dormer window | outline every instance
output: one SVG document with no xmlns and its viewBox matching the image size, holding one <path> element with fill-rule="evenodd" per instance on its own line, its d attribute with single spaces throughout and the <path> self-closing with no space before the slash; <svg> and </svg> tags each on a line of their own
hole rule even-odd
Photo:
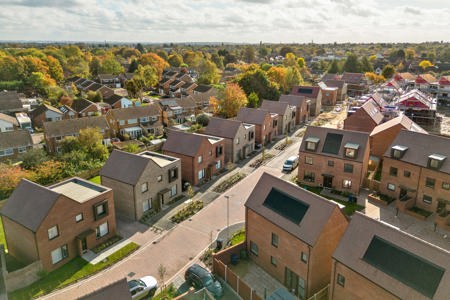
<svg viewBox="0 0 450 300">
<path fill-rule="evenodd" d="M 309 137 L 305 139 L 306 145 L 306 147 L 305 145 L 306 150 L 311 151 L 315 151 L 317 150 L 317 146 L 320 140 L 319 138 L 315 137 Z"/>
<path fill-rule="evenodd" d="M 346 143 L 344 147 L 345 151 L 345 157 L 350 158 L 356 158 L 358 154 L 359 144 L 350 143 Z"/>
<path fill-rule="evenodd" d="M 428 157 L 428 167 L 431 168 L 435 169 L 439 169 L 443 166 L 442 165 L 446 158 L 446 156 L 438 154 L 433 154 L 429 156 Z"/>
<path fill-rule="evenodd" d="M 398 145 L 396 145 L 391 148 L 391 157 L 395 159 L 401 159 L 407 150 L 409 148 L 404 146 Z"/>
</svg>

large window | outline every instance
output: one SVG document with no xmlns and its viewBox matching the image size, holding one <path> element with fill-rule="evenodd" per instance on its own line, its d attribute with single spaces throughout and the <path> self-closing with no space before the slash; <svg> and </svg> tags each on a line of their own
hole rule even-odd
<svg viewBox="0 0 450 300">
<path fill-rule="evenodd" d="M 435 179 L 427 177 L 426 180 L 425 185 L 427 186 L 425 187 L 434 188 L 435 186 Z"/>
<path fill-rule="evenodd" d="M 68 249 L 67 245 L 64 245 L 52 251 L 51 254 L 52 263 L 55 264 L 68 257 Z"/>
<path fill-rule="evenodd" d="M 313 182 L 315 181 L 315 174 L 314 172 L 306 171 L 305 170 L 304 177 L 304 181 Z"/>
<path fill-rule="evenodd" d="M 104 217 L 108 215 L 108 205 L 107 201 L 105 201 L 103 202 L 98 204 L 94 206 L 94 216 L 96 220 Z"/>
<path fill-rule="evenodd" d="M 170 192 L 170 197 L 172 197 L 176 195 L 177 195 L 177 185 L 175 185 L 171 187 Z"/>
<path fill-rule="evenodd" d="M 150 198 L 151 199 L 147 199 L 143 200 L 143 212 L 147 212 L 148 211 L 152 208 L 152 199 Z"/>
<path fill-rule="evenodd" d="M 205 175 L 205 171 L 206 170 L 202 169 L 198 171 L 198 179 L 203 179 Z"/>
<path fill-rule="evenodd" d="M 394 167 L 390 167 L 389 172 L 390 175 L 396 177 L 398 173 L 398 169 Z"/>
<path fill-rule="evenodd" d="M 56 225 L 48 229 L 48 236 L 49 240 L 53 239 L 59 236 L 59 233 L 58 228 Z"/>
<path fill-rule="evenodd" d="M 352 186 L 352 181 L 350 180 L 344 179 L 343 182 L 343 188 L 349 188 L 349 190 Z"/>
<path fill-rule="evenodd" d="M 344 172 L 347 173 L 353 173 L 353 165 L 351 164 L 346 164 L 348 163 L 344 164 Z"/>
<path fill-rule="evenodd" d="M 169 182 L 175 181 L 178 177 L 178 168 L 174 168 L 169 170 Z"/>
<path fill-rule="evenodd" d="M 272 246 L 277 247 L 278 247 L 278 241 L 279 243 L 278 236 L 278 235 L 274 233 L 272 233 L 271 238 L 271 242 Z"/>
<path fill-rule="evenodd" d="M 148 183 L 146 182 L 144 183 L 142 183 L 141 186 L 141 192 L 143 193 L 148 191 Z"/>
<path fill-rule="evenodd" d="M 316 151 L 317 143 L 313 142 L 307 142 L 306 145 L 306 150 L 312 151 Z"/>
<path fill-rule="evenodd" d="M 305 156 L 305 164 L 307 164 L 312 165 L 313 163 L 313 158 L 311 157 Z"/>
<path fill-rule="evenodd" d="M 0 150 L 0 156 L 7 156 L 12 155 L 14 154 L 13 149 L 14 148 L 10 148 L 6 149 Z"/>
<path fill-rule="evenodd" d="M 108 222 L 106 222 L 100 225 L 96 228 L 96 237 L 99 238 L 100 238 L 108 234 L 109 233 L 108 228 Z"/>
<path fill-rule="evenodd" d="M 250 252 L 257 256 L 258 256 L 259 252 L 259 250 L 257 244 L 252 241 L 250 241 Z"/>
</svg>

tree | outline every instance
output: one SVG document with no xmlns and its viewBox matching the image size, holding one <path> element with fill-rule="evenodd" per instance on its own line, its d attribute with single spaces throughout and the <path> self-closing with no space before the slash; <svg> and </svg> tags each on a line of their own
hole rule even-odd
<svg viewBox="0 0 450 300">
<path fill-rule="evenodd" d="M 199 125 L 200 124 L 204 127 L 208 126 L 209 122 L 209 117 L 205 114 L 201 114 L 196 117 L 196 121 Z"/>
<path fill-rule="evenodd" d="M 113 74 L 117 75 L 123 73 L 124 69 L 122 65 L 112 56 L 106 58 L 102 61 L 101 66 L 99 72 L 101 74 Z"/>
<path fill-rule="evenodd" d="M 103 136 L 98 128 L 89 128 L 89 127 L 85 129 L 81 129 L 78 138 L 79 142 L 81 146 L 89 156 L 91 158 L 95 160 L 104 161 L 108 158 L 109 153 L 107 147 L 102 144 Z"/>
<path fill-rule="evenodd" d="M 4 199 L 8 198 L 19 183 L 23 178 L 31 179 L 34 175 L 33 173 L 23 169 L 19 166 L 11 165 L 7 165 L 0 162 L 0 199 Z"/>
<path fill-rule="evenodd" d="M 87 94 L 87 99 L 93 102 L 97 103 L 102 101 L 103 99 L 102 94 L 99 92 L 92 91 L 88 91 Z"/>
<path fill-rule="evenodd" d="M 330 65 L 328 69 L 328 73 L 333 74 L 341 73 L 339 71 L 339 68 L 337 60 L 333 60 Z"/>
<path fill-rule="evenodd" d="M 259 98 L 257 94 L 254 92 L 252 92 L 248 97 L 248 102 L 247 106 L 251 108 L 256 108 L 260 106 Z"/>
<path fill-rule="evenodd" d="M 343 70 L 346 72 L 358 73 L 361 72 L 361 66 L 359 62 L 358 57 L 354 54 L 350 54 L 347 58 L 344 64 Z"/>
<path fill-rule="evenodd" d="M 22 62 L 11 56 L 2 56 L 4 57 L 0 57 L 0 81 L 8 81 L 19 80 L 20 76 L 23 72 L 23 66 Z"/>
<path fill-rule="evenodd" d="M 157 70 L 158 78 L 158 79 L 161 78 L 164 69 L 168 67 L 169 67 L 169 65 L 166 61 L 156 54 L 154 53 L 147 53 L 143 55 L 142 55 L 140 63 L 145 66 L 145 65 L 149 65 L 153 67 Z"/>
<path fill-rule="evenodd" d="M 283 62 L 284 65 L 288 67 L 296 66 L 297 64 L 296 58 L 295 54 L 291 53 L 287 53 Z"/>
<path fill-rule="evenodd" d="M 49 69 L 49 75 L 57 82 L 61 82 L 63 79 L 64 81 L 64 76 L 63 69 L 59 61 L 55 58 L 51 56 L 47 56 L 46 61 L 47 64 Z"/>
<path fill-rule="evenodd" d="M 48 88 L 52 86 L 55 86 L 56 84 L 55 80 L 51 78 L 48 74 L 44 74 L 40 72 L 33 72 L 29 78 L 27 80 L 28 85 L 42 95 L 47 95 L 48 93 Z"/>
<path fill-rule="evenodd" d="M 135 48 L 142 54 L 146 53 L 145 52 L 145 50 L 142 44 L 141 43 L 137 43 L 136 47 Z"/>
<path fill-rule="evenodd" d="M 183 63 L 183 59 L 181 55 L 177 54 L 170 54 L 168 58 L 168 62 L 171 66 L 176 67 L 181 67 L 179 66 Z"/>
<path fill-rule="evenodd" d="M 82 57 L 78 57 L 74 56 L 75 57 L 70 57 L 67 61 L 66 65 L 64 66 L 64 70 L 71 75 L 75 76 L 76 75 L 82 77 L 86 77 L 89 73 L 89 65 L 87 61 Z"/>
<path fill-rule="evenodd" d="M 248 47 L 245 47 L 243 55 L 244 61 L 248 62 L 246 63 L 251 63 L 255 61 L 256 57 L 256 55 L 254 47 L 250 46 L 246 46 Z"/>
<path fill-rule="evenodd" d="M 280 49 L 279 54 L 279 55 L 285 57 L 287 53 L 294 53 L 294 51 L 291 47 L 287 46 L 284 46 Z"/>
<path fill-rule="evenodd" d="M 214 63 L 209 60 L 205 59 L 203 59 L 201 64 L 200 64 L 198 68 L 199 76 L 198 82 L 204 84 L 213 84 L 218 83 L 219 77 L 219 75 L 217 67 Z"/>
<path fill-rule="evenodd" d="M 303 57 L 299 57 L 297 60 L 297 63 L 300 69 L 302 69 L 306 67 L 306 65 L 305 61 Z"/>
<path fill-rule="evenodd" d="M 361 60 L 361 71 L 364 72 L 373 72 L 373 67 L 372 65 L 366 56 L 363 56 Z"/>
<path fill-rule="evenodd" d="M 159 56 L 166 61 L 168 60 L 168 55 L 166 51 L 162 50 L 159 50 L 155 53 Z"/>
<path fill-rule="evenodd" d="M 247 97 L 245 93 L 238 84 L 234 83 L 229 83 L 223 91 L 219 92 L 219 114 L 227 118 L 237 117 L 236 116 L 241 107 L 246 107 L 248 102 Z"/>
<path fill-rule="evenodd" d="M 129 73 L 134 73 L 137 68 L 138 68 L 139 64 L 140 63 L 136 60 L 138 59 L 133 59 L 131 62 L 129 67 L 128 70 Z"/>
<path fill-rule="evenodd" d="M 99 76 L 97 75 L 100 74 L 101 65 L 101 61 L 97 58 L 99 57 L 94 57 L 89 64 L 89 71 L 93 77 Z"/>
<path fill-rule="evenodd" d="M 213 53 L 211 56 L 211 61 L 216 64 L 216 65 L 219 69 L 223 69 L 224 67 L 224 58 L 217 53 Z"/>
<path fill-rule="evenodd" d="M 366 72 L 365 75 L 366 78 L 374 84 L 378 84 L 386 81 L 386 79 L 381 75 L 377 75 L 376 73 L 370 72 Z"/>
<path fill-rule="evenodd" d="M 259 69 L 251 69 L 244 73 L 238 78 L 237 82 L 245 92 L 248 95 L 253 92 L 254 92 L 258 95 L 259 99 L 278 100 L 280 93 L 276 85 L 270 81 L 265 72 L 258 68 Z"/>
<path fill-rule="evenodd" d="M 381 74 L 384 78 L 389 79 L 394 75 L 396 71 L 394 66 L 389 64 L 383 68 L 383 69 Z"/>
<path fill-rule="evenodd" d="M 46 152 L 42 149 L 35 148 L 28 151 L 21 155 L 20 160 L 21 158 L 22 162 L 21 166 L 26 169 L 29 170 L 34 168 L 40 164 L 50 159 L 48 157 Z"/>
<path fill-rule="evenodd" d="M 189 67 L 193 68 L 197 68 L 200 64 L 202 60 L 202 55 L 199 53 L 192 51 L 186 51 L 183 55 L 183 60 Z"/>
<path fill-rule="evenodd" d="M 271 81 L 277 84 L 282 91 L 286 91 L 286 68 L 282 67 L 274 67 L 276 66 L 272 67 L 268 70 L 267 75 Z M 290 54 L 292 53 L 288 53 L 288 55 Z"/>
<path fill-rule="evenodd" d="M 405 55 L 406 59 L 410 59 L 414 58 L 416 54 L 415 55 L 415 51 L 414 49 L 408 48 L 407 50 L 406 48 Z"/>
<path fill-rule="evenodd" d="M 130 153 L 136 153 L 140 151 L 140 146 L 139 148 L 138 144 L 134 143 L 129 143 L 123 150 Z"/>
<path fill-rule="evenodd" d="M 428 60 L 422 60 L 419 64 L 419 65 L 423 70 L 427 70 L 426 69 L 433 66 L 433 64 Z"/>
<path fill-rule="evenodd" d="M 300 73 L 296 67 L 288 67 L 287 70 L 286 74 L 285 83 L 286 87 L 285 92 L 290 92 L 294 86 L 300 85 L 304 83 L 302 75 Z"/>
<path fill-rule="evenodd" d="M 158 72 L 155 67 L 148 65 L 149 66 L 144 66 L 140 65 L 136 71 L 133 80 L 134 80 L 136 76 L 136 80 L 142 79 L 143 83 L 143 87 L 151 87 L 156 86 L 159 80 L 158 76 Z"/>
</svg>

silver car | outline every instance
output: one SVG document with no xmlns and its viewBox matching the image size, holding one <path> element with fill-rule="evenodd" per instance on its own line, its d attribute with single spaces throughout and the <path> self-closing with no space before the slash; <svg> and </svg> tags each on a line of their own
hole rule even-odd
<svg viewBox="0 0 450 300">
<path fill-rule="evenodd" d="M 158 287 L 157 285 L 157 281 L 154 277 L 150 276 L 145 276 L 139 279 L 135 279 L 128 281 L 128 285 L 130 293 L 131 293 L 132 299 L 142 299 L 146 297 L 150 297 L 154 295 Z"/>
</svg>

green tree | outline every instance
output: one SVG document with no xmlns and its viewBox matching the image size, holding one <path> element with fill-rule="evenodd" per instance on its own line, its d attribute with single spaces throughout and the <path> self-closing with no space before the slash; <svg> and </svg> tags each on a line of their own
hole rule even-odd
<svg viewBox="0 0 450 300">
<path fill-rule="evenodd" d="M 48 66 L 49 70 L 49 74 L 56 82 L 60 82 L 64 80 L 64 76 L 63 69 L 59 61 L 55 58 L 51 56 L 47 56 L 46 58 L 46 62 Z"/>
<path fill-rule="evenodd" d="M 250 70 L 246 72 L 239 77 L 237 81 L 244 91 L 248 95 L 253 92 L 254 92 L 258 95 L 259 99 L 278 100 L 280 93 L 276 85 L 269 80 L 265 72 L 260 69 L 253 69 L 255 70 Z"/>
<path fill-rule="evenodd" d="M 49 158 L 47 154 L 43 149 L 39 149 L 35 148 L 28 151 L 23 154 L 22 154 L 20 158 L 22 162 L 21 166 L 26 169 L 29 170 L 34 168 L 44 162 L 48 160 L 49 160 Z"/>
<path fill-rule="evenodd" d="M 122 65 L 113 57 L 107 57 L 102 61 L 101 66 L 99 72 L 101 74 L 113 74 L 117 75 L 123 73 L 124 71 L 124 69 Z"/>
<path fill-rule="evenodd" d="M 99 76 L 97 75 L 101 73 L 101 71 L 100 73 L 101 65 L 101 60 L 96 57 L 94 57 L 89 64 L 89 71 L 93 77 Z"/>
<path fill-rule="evenodd" d="M 299 67 L 300 68 L 302 69 L 306 67 L 306 65 L 305 61 L 303 57 L 299 57 L 297 60 L 297 63 Z"/>
<path fill-rule="evenodd" d="M 22 79 L 20 75 L 24 72 L 24 68 L 22 62 L 11 56 L 2 56 L 4 57 L 0 57 L 0 81 L 10 81 Z"/>
<path fill-rule="evenodd" d="M 366 56 L 363 56 L 361 60 L 361 71 L 364 72 L 373 72 L 373 67 L 372 65 Z"/>
<path fill-rule="evenodd" d="M 39 94 L 47 96 L 48 92 L 48 88 L 56 85 L 56 83 L 48 74 L 44 74 L 40 72 L 33 72 L 29 78 L 27 80 L 28 85 L 38 92 Z"/>
<path fill-rule="evenodd" d="M 166 61 L 168 61 L 168 55 L 166 51 L 162 50 L 159 50 L 155 53 L 159 56 Z"/>
<path fill-rule="evenodd" d="M 204 58 L 198 68 L 199 76 L 198 82 L 204 84 L 213 84 L 218 83 L 219 79 L 219 75 L 217 67 L 214 63 L 209 60 L 205 59 Z"/>
<path fill-rule="evenodd" d="M 338 67 L 338 62 L 337 60 L 333 60 L 330 65 L 328 69 L 328 73 L 332 74 L 336 74 L 340 73 L 339 66 Z"/>
<path fill-rule="evenodd" d="M 146 53 L 145 52 L 145 50 L 142 44 L 141 43 L 137 43 L 136 47 L 135 48 L 142 54 Z"/>
<path fill-rule="evenodd" d="M 389 79 L 394 75 L 396 71 L 394 66 L 389 64 L 383 68 L 383 69 L 381 74 L 384 78 Z"/>
<path fill-rule="evenodd" d="M 153 87 L 157 85 L 159 79 L 158 76 L 158 72 L 155 67 L 154 67 L 150 65 L 145 66 L 139 65 L 137 71 L 136 69 L 135 75 L 133 78 L 133 80 L 135 76 L 139 76 L 135 79 L 142 79 L 143 83 L 143 87 Z"/>
<path fill-rule="evenodd" d="M 177 54 L 170 54 L 168 58 L 168 62 L 171 66 L 176 67 L 180 67 L 183 62 L 183 59 L 181 55 Z"/>
<path fill-rule="evenodd" d="M 131 62 L 129 67 L 128 70 L 129 73 L 134 73 L 137 68 L 138 68 L 139 64 L 140 63 L 136 60 L 138 59 L 133 59 Z"/>
<path fill-rule="evenodd" d="M 205 114 L 201 114 L 196 117 L 196 122 L 204 127 L 208 126 L 209 122 L 209 117 Z"/>
<path fill-rule="evenodd" d="M 256 55 L 255 50 L 253 46 L 246 46 L 244 50 L 243 57 L 244 61 L 246 61 L 248 63 L 253 63 L 255 61 L 256 57 Z"/>
<path fill-rule="evenodd" d="M 211 56 L 211 61 L 216 64 L 216 65 L 219 69 L 223 69 L 224 67 L 224 58 L 217 53 L 213 53 Z"/>
<path fill-rule="evenodd" d="M 248 102 L 247 106 L 251 108 L 256 108 L 260 106 L 260 103 L 258 95 L 254 92 L 251 92 L 249 96 L 248 97 Z"/>
<path fill-rule="evenodd" d="M 297 60 L 295 54 L 291 53 L 287 53 L 283 62 L 284 65 L 288 67 L 298 66 L 297 65 Z"/>
<path fill-rule="evenodd" d="M 102 161 L 105 161 L 108 157 L 109 153 L 107 147 L 102 144 L 103 139 L 103 135 L 101 133 L 100 129 L 96 128 L 88 128 L 84 129 L 81 129 L 78 138 L 79 142 L 81 146 L 85 151 L 91 159 Z"/>
<path fill-rule="evenodd" d="M 350 54 L 347 58 L 344 64 L 343 69 L 346 72 L 358 73 L 361 72 L 361 66 L 357 56 L 354 54 Z"/>
<path fill-rule="evenodd" d="M 92 91 L 88 91 L 86 95 L 87 99 L 93 102 L 97 103 L 102 101 L 103 99 L 102 94 L 100 92 Z M 77 101 L 76 99 L 75 101 Z"/>
<path fill-rule="evenodd" d="M 286 90 L 285 91 L 287 92 L 291 91 L 294 86 L 300 85 L 304 83 L 302 76 L 299 71 L 298 68 L 294 67 L 288 67 L 287 69 L 285 81 L 286 86 Z"/>
</svg>

